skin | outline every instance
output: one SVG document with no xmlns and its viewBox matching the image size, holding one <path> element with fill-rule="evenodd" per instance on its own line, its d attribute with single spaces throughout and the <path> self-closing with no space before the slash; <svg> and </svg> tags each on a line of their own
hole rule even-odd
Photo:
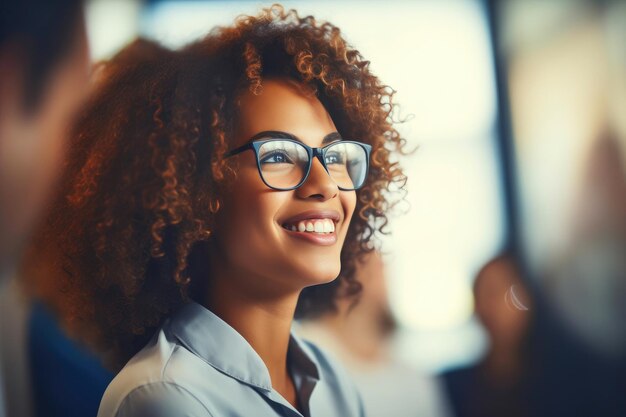
<svg viewBox="0 0 626 417">
<path fill-rule="evenodd" d="M 17 262 L 18 255 L 47 200 L 58 176 L 69 126 L 84 97 L 88 81 L 88 71 L 89 61 L 86 37 L 82 21 L 75 44 L 69 53 L 51 72 L 40 101 L 32 112 L 23 107 L 23 63 L 13 44 L 0 51 L 0 97 L 0 231 L 0 277 Z"/>
<path fill-rule="evenodd" d="M 507 259 L 500 259 L 489 264 L 479 274 L 474 285 L 475 307 L 476 313 L 488 332 L 491 342 L 490 349 L 483 364 L 488 373 L 497 379 L 508 379 L 515 378 L 520 371 L 520 349 L 528 328 L 529 316 L 528 311 L 519 310 L 505 300 L 505 294 L 513 288 L 516 296 L 527 308 L 532 309 L 529 297 L 515 268 Z"/>
<path fill-rule="evenodd" d="M 290 191 L 278 191 L 268 188 L 262 181 L 258 173 L 253 151 L 246 151 L 232 158 L 236 166 L 237 177 L 230 186 L 233 192 L 226 193 L 223 206 L 218 216 L 211 254 L 211 278 L 206 305 L 241 334 L 257 352 L 268 368 L 273 388 L 298 409 L 295 388 L 287 366 L 287 352 L 291 326 L 299 294 L 305 287 L 331 282 L 340 272 L 340 254 L 356 203 L 356 191 L 341 191 L 328 175 L 319 161 L 314 159 L 309 178 L 300 188 Z M 294 83 L 283 80 L 265 80 L 261 95 L 245 94 L 240 98 L 240 115 L 238 127 L 231 149 L 240 146 L 257 133 L 271 130 L 291 133 L 311 147 L 320 147 L 325 136 L 337 130 L 329 114 L 316 97 Z M 336 226 L 337 242 L 330 246 L 323 246 L 289 236 L 282 226 L 284 220 L 309 209 L 335 209 L 341 216 Z"/>
</svg>

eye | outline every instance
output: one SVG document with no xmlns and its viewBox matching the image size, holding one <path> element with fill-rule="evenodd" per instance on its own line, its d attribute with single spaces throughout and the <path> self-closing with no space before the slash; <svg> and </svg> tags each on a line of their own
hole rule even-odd
<svg viewBox="0 0 626 417">
<path fill-rule="evenodd" d="M 289 157 L 286 152 L 276 150 L 267 153 L 260 158 L 260 163 L 263 164 L 269 163 L 270 164 L 293 163 Z"/>
<path fill-rule="evenodd" d="M 325 157 L 325 160 L 326 164 L 344 164 L 344 155 L 338 152 L 328 152 Z"/>
</svg>

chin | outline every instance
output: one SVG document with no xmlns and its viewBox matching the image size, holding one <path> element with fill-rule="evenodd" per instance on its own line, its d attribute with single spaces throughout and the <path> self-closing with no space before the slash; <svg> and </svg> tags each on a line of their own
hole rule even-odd
<svg viewBox="0 0 626 417">
<path fill-rule="evenodd" d="M 299 276 L 306 277 L 305 286 L 309 286 L 325 284 L 332 282 L 337 278 L 340 272 L 341 268 L 340 262 L 327 262 L 322 264 L 312 265 L 314 266 L 308 265 L 305 271 Z"/>
</svg>

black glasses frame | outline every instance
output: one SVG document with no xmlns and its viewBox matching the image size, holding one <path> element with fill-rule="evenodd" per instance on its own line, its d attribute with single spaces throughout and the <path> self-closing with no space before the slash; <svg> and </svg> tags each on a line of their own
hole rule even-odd
<svg viewBox="0 0 626 417">
<path fill-rule="evenodd" d="M 272 189 L 280 191 L 288 191 L 296 189 L 306 182 L 309 176 L 312 166 L 313 158 L 317 157 L 320 162 L 330 177 L 328 168 L 325 162 L 325 156 L 329 147 L 342 143 L 351 143 L 360 146 L 366 152 L 366 162 L 365 178 L 366 178 L 369 171 L 369 164 L 371 149 L 371 145 L 355 141 L 346 140 L 336 141 L 320 148 L 315 147 L 311 147 L 299 141 L 287 138 L 267 138 L 269 139 L 255 140 L 247 143 L 226 153 L 227 158 L 238 154 L 250 149 L 254 151 L 258 172 L 265 185 Z M 273 141 L 286 141 L 295 143 L 304 147 L 308 155 L 308 161 L 306 169 L 306 173 L 298 184 L 292 187 L 286 188 L 280 188 L 269 185 L 263 176 L 259 156 L 259 150 L 263 144 Z M 341 191 L 350 191 L 359 189 L 364 185 L 365 181 L 356 188 L 345 188 L 338 186 Z"/>
</svg>

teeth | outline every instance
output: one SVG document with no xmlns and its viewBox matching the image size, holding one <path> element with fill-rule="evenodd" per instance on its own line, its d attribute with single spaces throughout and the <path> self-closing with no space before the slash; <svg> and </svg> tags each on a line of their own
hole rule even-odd
<svg viewBox="0 0 626 417">
<path fill-rule="evenodd" d="M 335 226 L 334 222 L 330 219 L 310 219 L 301 221 L 296 224 L 292 225 L 286 225 L 285 228 L 292 231 L 307 232 L 311 232 L 323 234 L 326 233 L 333 233 L 335 230 Z"/>
</svg>

